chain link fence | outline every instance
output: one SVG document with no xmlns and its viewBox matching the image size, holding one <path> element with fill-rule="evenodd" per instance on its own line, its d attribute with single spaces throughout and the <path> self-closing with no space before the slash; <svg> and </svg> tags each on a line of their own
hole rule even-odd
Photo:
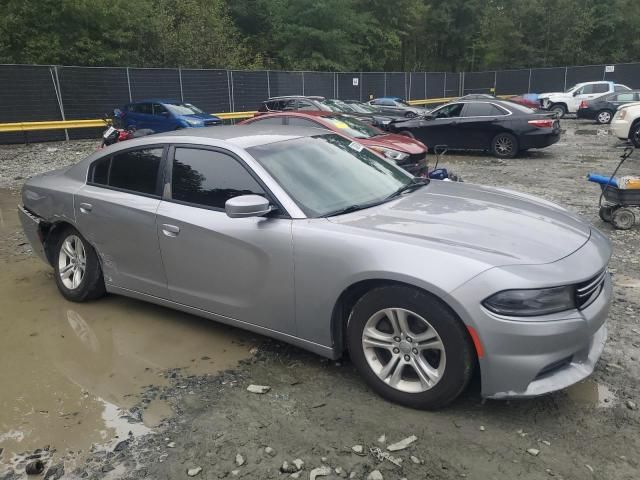
<svg viewBox="0 0 640 480">
<path fill-rule="evenodd" d="M 578 82 L 607 80 L 625 84 L 632 88 L 640 88 L 640 63 L 623 64 L 541 68 L 478 72 L 360 72 L 245 71 L 216 69 L 197 69 L 90 67 L 28 65 L 0 65 L 0 123 L 66 120 L 96 119 L 129 102 L 155 98 L 190 102 L 211 113 L 254 111 L 263 100 L 270 97 L 288 95 L 315 95 L 330 98 L 365 100 L 383 96 L 396 96 L 411 100 L 436 99 L 474 93 L 493 93 L 503 95 L 565 90 Z M 0 143 L 57 140 L 68 138 L 94 138 L 98 133 L 97 129 L 59 130 L 0 133 Z"/>
</svg>

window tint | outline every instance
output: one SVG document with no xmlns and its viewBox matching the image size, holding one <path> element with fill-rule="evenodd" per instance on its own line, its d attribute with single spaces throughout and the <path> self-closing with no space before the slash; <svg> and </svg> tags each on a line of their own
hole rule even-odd
<svg viewBox="0 0 640 480">
<path fill-rule="evenodd" d="M 609 85 L 607 84 L 602 83 L 600 84 L 596 84 L 592 86 L 593 88 L 592 93 L 605 93 L 609 91 Z"/>
<path fill-rule="evenodd" d="M 165 112 L 168 112 L 168 110 L 163 106 L 159 104 L 153 104 L 153 114 L 156 115 L 161 115 Z"/>
<path fill-rule="evenodd" d="M 432 112 L 433 118 L 450 118 L 459 117 L 465 104 L 461 103 L 455 103 L 453 104 L 449 104 L 442 107 Z"/>
<path fill-rule="evenodd" d="M 593 91 L 594 85 L 586 85 L 582 87 L 579 93 L 580 94 L 589 94 L 593 93 Z"/>
<path fill-rule="evenodd" d="M 283 121 L 284 117 L 282 116 L 274 116 L 276 117 L 259 118 L 251 122 L 249 123 L 251 124 L 268 125 L 283 125 Z"/>
<path fill-rule="evenodd" d="M 249 194 L 265 195 L 264 191 L 243 166 L 237 160 L 226 154 L 214 151 L 176 147 L 172 173 L 172 199 L 215 208 L 224 209 L 226 201 L 237 196 Z"/>
<path fill-rule="evenodd" d="M 163 148 L 151 148 L 140 150 L 133 150 L 117 154 L 99 161 L 93 165 L 92 183 L 114 187 L 150 195 L 157 194 L 157 180 L 163 152 Z"/>
<path fill-rule="evenodd" d="M 476 103 L 467 103 L 464 112 L 464 117 L 485 116 L 494 116 L 505 115 L 506 112 L 490 103 L 485 103 L 480 102 Z"/>
<path fill-rule="evenodd" d="M 288 100 L 284 101 L 281 105 L 280 110 L 295 110 L 296 108 L 296 100 L 291 99 L 293 100 Z"/>
<path fill-rule="evenodd" d="M 614 89 L 615 92 L 623 92 L 631 90 L 626 86 L 619 84 L 615 84 Z"/>
<path fill-rule="evenodd" d="M 378 102 L 379 105 L 388 106 L 396 106 L 396 104 L 393 100 L 389 99 L 383 99 Z"/>
<path fill-rule="evenodd" d="M 134 104 L 132 107 L 132 110 L 137 113 L 148 114 L 152 114 L 152 108 L 151 104 L 147 103 L 142 103 L 138 104 Z"/>
<path fill-rule="evenodd" d="M 304 118 L 294 117 L 288 117 L 288 123 L 290 126 L 311 127 L 320 128 L 324 128 L 322 125 L 316 122 Z"/>
</svg>

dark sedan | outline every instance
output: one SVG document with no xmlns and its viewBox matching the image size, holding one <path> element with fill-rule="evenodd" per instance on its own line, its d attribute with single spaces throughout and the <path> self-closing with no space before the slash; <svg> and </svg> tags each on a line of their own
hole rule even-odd
<svg viewBox="0 0 640 480">
<path fill-rule="evenodd" d="M 532 109 L 515 103 L 497 100 L 474 100 L 466 101 L 452 102 L 435 109 L 422 117 L 392 124 L 388 130 L 413 137 L 430 146 L 445 145 L 450 149 L 459 150 L 480 150 L 489 151 L 499 158 L 513 158 L 520 152 L 533 148 L 543 148 L 557 142 L 560 137 L 560 122 L 548 113 L 537 113 Z"/>
<path fill-rule="evenodd" d="M 633 102 L 640 101 L 640 90 L 619 92 L 608 94 L 589 100 L 582 101 L 577 112 L 577 118 L 594 120 L 600 124 L 609 124 L 613 117 L 619 106 Z"/>
</svg>

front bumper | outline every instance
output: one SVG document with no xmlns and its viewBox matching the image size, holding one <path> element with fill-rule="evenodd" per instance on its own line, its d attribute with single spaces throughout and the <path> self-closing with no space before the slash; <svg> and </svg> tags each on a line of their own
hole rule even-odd
<svg viewBox="0 0 640 480">
<path fill-rule="evenodd" d="M 606 273 L 601 289 L 594 300 L 586 308 L 537 317 L 518 318 L 496 315 L 482 306 L 481 301 L 497 291 L 507 288 L 542 288 L 551 282 L 555 285 L 577 284 L 588 280 L 607 265 L 611 251 L 608 240 L 594 229 L 590 240 L 574 253 L 556 262 L 544 265 L 520 265 L 490 269 L 452 292 L 448 300 L 466 324 L 475 329 L 485 354 L 479 360 L 482 384 L 482 396 L 488 398 L 533 397 L 568 387 L 590 375 L 603 350 L 607 334 L 606 321 L 612 297 L 611 277 Z"/>
<path fill-rule="evenodd" d="M 626 140 L 629 138 L 630 124 L 626 120 L 622 120 L 614 118 L 610 124 L 610 128 L 613 135 L 622 140 Z"/>
</svg>

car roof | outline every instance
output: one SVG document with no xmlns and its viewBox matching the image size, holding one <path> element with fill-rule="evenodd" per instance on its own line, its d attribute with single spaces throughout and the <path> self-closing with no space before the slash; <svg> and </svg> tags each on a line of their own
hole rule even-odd
<svg viewBox="0 0 640 480">
<path fill-rule="evenodd" d="M 175 104 L 184 103 L 174 99 L 170 99 L 148 98 L 150 99 L 145 99 L 134 101 L 129 103 L 130 105 L 144 103 L 150 103 L 171 104 Z"/>
<path fill-rule="evenodd" d="M 271 97 L 267 100 L 266 101 L 278 100 L 287 99 L 303 99 L 320 100 L 324 100 L 325 98 L 326 97 L 318 96 L 317 96 L 295 95 L 290 95 L 286 96 L 281 96 Z"/>
</svg>

